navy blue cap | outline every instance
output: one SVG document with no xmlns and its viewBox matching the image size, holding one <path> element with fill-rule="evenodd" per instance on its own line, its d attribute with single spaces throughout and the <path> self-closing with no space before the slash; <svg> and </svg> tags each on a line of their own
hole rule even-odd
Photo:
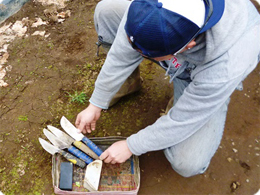
<svg viewBox="0 0 260 195">
<path fill-rule="evenodd" d="M 201 28 L 200 33 L 204 32 L 214 26 L 221 18 L 223 14 L 225 6 L 225 0 L 214 0 L 208 1 L 210 0 L 204 0 L 204 1 L 206 5 L 206 16 L 208 15 L 210 11 L 209 9 L 212 9 L 212 13 L 210 17 L 209 15 L 208 21 L 205 21 L 205 23 L 204 27 Z M 207 5 L 208 3 L 208 7 Z M 212 5 L 209 5 L 210 4 Z"/>
<path fill-rule="evenodd" d="M 204 0 L 206 10 L 205 19 L 205 24 L 201 27 L 198 26 L 190 20 L 183 16 L 179 14 L 164 8 L 162 3 L 157 0 L 134 0 L 131 4 L 128 11 L 127 20 L 125 25 L 125 29 L 128 36 L 132 44 L 141 51 L 143 55 L 153 58 L 154 57 L 158 57 L 165 56 L 170 54 L 174 54 L 180 50 L 184 47 L 193 39 L 200 33 L 204 32 L 216 24 L 220 19 L 223 13 L 224 9 L 224 0 Z"/>
</svg>

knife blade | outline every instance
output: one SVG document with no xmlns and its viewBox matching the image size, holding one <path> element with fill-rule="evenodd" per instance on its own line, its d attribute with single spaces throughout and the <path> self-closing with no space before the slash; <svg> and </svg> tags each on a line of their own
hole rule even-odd
<svg viewBox="0 0 260 195">
<path fill-rule="evenodd" d="M 99 158 L 96 153 L 95 153 L 87 146 L 80 141 L 77 141 L 67 134 L 57 128 L 50 125 L 48 125 L 47 128 L 62 141 L 66 143 L 68 144 L 66 145 L 72 145 L 72 144 L 76 147 L 81 150 L 88 155 L 94 159 L 99 159 Z"/>
<path fill-rule="evenodd" d="M 43 129 L 44 134 L 49 140 L 52 144 L 56 146 L 60 149 L 64 149 L 67 148 L 70 153 L 71 153 L 82 160 L 86 163 L 88 164 L 92 162 L 94 160 L 87 155 L 75 147 L 69 144 L 68 146 L 65 142 L 64 142 L 60 140 L 56 136 L 46 129 Z"/>
<path fill-rule="evenodd" d="M 60 149 L 64 149 L 69 148 L 67 147 L 71 145 L 66 144 L 66 143 L 59 139 L 56 139 L 56 136 L 46 129 L 44 127 L 43 132 L 44 134 L 54 146 L 56 146 Z"/>
<path fill-rule="evenodd" d="M 64 157 L 69 161 L 81 167 L 81 168 L 85 168 L 86 167 L 86 163 L 83 161 L 74 156 L 69 153 L 54 146 L 48 142 L 41 138 L 39 138 L 39 141 L 42 147 L 49 153 L 53 155 L 56 153 L 58 153 L 62 155 Z"/>
<path fill-rule="evenodd" d="M 53 134 L 62 139 L 62 141 L 64 141 L 66 143 L 70 144 L 74 142 L 76 140 L 74 139 L 70 136 L 59 129 L 53 126 L 49 125 L 47 125 L 47 127 Z"/>
<path fill-rule="evenodd" d="M 90 140 L 81 133 L 78 132 L 80 131 L 63 116 L 61 119 L 60 123 L 63 129 L 73 138 L 78 141 L 82 141 L 85 144 L 94 152 L 99 156 L 104 152 Z"/>
</svg>

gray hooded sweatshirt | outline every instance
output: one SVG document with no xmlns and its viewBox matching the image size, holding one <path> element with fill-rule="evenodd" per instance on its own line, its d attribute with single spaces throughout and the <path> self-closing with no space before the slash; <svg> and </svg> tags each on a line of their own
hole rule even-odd
<svg viewBox="0 0 260 195">
<path fill-rule="evenodd" d="M 224 14 L 218 23 L 213 27 L 200 35 L 196 40 L 197 45 L 190 50 L 181 53 L 171 60 L 167 61 L 168 66 L 174 66 L 176 69 L 173 77 L 181 77 L 183 72 L 187 66 L 192 66 L 193 68 L 189 76 L 190 82 L 177 102 L 168 113 L 167 115 L 161 117 L 153 124 L 143 129 L 127 138 L 127 144 L 132 153 L 136 155 L 140 155 L 149 151 L 161 150 L 172 146 L 181 142 L 191 136 L 202 127 L 227 100 L 236 88 L 240 87 L 240 84 L 244 79 L 256 66 L 260 57 L 260 17 L 257 11 L 253 5 L 249 0 L 226 0 Z M 136 69 L 143 59 L 141 55 L 131 47 L 128 41 L 124 27 L 126 19 L 127 10 L 121 22 L 115 39 L 100 73 L 95 84 L 95 89 L 90 100 L 91 103 L 103 109 L 107 109 L 110 101 L 130 74 Z"/>
</svg>

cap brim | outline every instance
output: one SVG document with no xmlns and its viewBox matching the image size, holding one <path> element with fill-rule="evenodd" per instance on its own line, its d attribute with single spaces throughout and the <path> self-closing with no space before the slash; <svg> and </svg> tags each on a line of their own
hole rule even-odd
<svg viewBox="0 0 260 195">
<path fill-rule="evenodd" d="M 213 5 L 213 11 L 212 15 L 207 23 L 202 29 L 200 32 L 200 33 L 204 32 L 212 27 L 219 21 L 223 14 L 225 6 L 225 0 L 211 0 Z"/>
</svg>

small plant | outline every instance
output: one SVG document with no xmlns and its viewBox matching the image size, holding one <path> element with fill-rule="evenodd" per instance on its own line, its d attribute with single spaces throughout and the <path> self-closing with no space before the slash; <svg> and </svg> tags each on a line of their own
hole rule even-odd
<svg viewBox="0 0 260 195">
<path fill-rule="evenodd" d="M 74 94 L 69 94 L 71 93 L 67 92 L 69 99 L 70 97 L 70 102 L 74 103 L 72 102 L 74 102 L 78 103 L 83 104 L 86 102 L 87 102 L 87 97 L 86 93 L 82 92 L 79 93 L 78 91 L 74 91 Z"/>
<path fill-rule="evenodd" d="M 48 46 L 51 50 L 52 49 L 54 48 L 54 44 L 51 42 L 50 41 L 47 45 L 47 48 Z"/>
<path fill-rule="evenodd" d="M 28 119 L 28 117 L 26 116 L 19 116 L 18 119 L 20 121 L 27 121 Z"/>
</svg>

